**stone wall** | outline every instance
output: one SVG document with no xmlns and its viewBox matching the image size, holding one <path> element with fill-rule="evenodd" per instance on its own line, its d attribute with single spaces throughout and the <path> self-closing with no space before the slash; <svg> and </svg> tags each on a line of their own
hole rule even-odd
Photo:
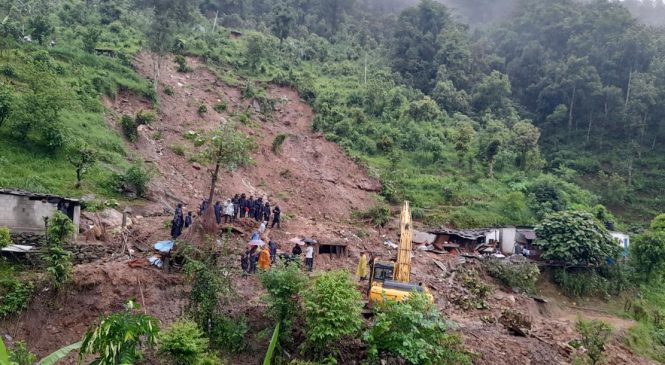
<svg viewBox="0 0 665 365">
<path fill-rule="evenodd" d="M 115 248 L 104 245 L 82 245 L 72 243 L 64 245 L 65 249 L 73 254 L 73 262 L 76 264 L 87 263 L 95 261 L 100 259 L 115 252 Z M 12 232 L 11 235 L 14 244 L 41 247 L 46 247 L 46 242 L 44 234 L 21 232 L 23 233 L 16 233 Z"/>
</svg>

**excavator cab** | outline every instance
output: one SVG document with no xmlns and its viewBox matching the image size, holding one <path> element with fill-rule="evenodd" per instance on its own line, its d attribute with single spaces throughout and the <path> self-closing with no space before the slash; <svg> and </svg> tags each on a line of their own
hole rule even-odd
<svg viewBox="0 0 665 365">
<path fill-rule="evenodd" d="M 407 298 L 414 291 L 426 293 L 433 303 L 433 297 L 426 288 L 419 284 L 413 284 L 409 282 L 411 267 L 411 250 L 412 244 L 411 239 L 412 235 L 411 218 L 409 203 L 405 201 L 401 214 L 399 251 L 397 257 L 397 262 L 372 260 L 372 269 L 369 286 L 369 303 L 380 302 L 384 300 L 390 300 L 401 301 Z"/>
</svg>

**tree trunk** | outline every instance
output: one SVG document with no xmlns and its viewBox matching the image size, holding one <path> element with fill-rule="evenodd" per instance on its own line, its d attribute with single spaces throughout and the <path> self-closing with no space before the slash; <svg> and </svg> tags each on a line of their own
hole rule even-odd
<svg viewBox="0 0 665 365">
<path fill-rule="evenodd" d="M 81 186 L 81 179 L 82 181 L 81 174 L 81 168 L 77 168 L 76 170 L 77 180 L 76 187 L 78 190 Z"/>
<path fill-rule="evenodd" d="M 626 93 L 625 105 L 624 106 L 624 111 L 626 111 L 628 106 L 630 95 L 631 90 L 632 74 L 632 70 L 629 70 L 629 75 Z"/>
<path fill-rule="evenodd" d="M 590 113 L 588 126 L 586 139 L 587 145 L 590 141 L 590 135 L 592 124 L 592 119 L 593 119 L 591 114 Z"/>
<path fill-rule="evenodd" d="M 628 173 L 628 186 L 630 187 L 632 186 L 633 168 L 633 160 L 632 156 L 629 160 Z"/>
<path fill-rule="evenodd" d="M 654 150 L 656 145 L 657 135 L 654 133 L 653 141 L 652 142 L 651 148 L 652 152 Z"/>
<path fill-rule="evenodd" d="M 569 115 L 568 126 L 568 130 L 571 131 L 572 129 L 573 120 L 573 116 L 574 102 L 576 94 L 576 85 L 573 86 L 571 101 L 570 99 Z"/>
<path fill-rule="evenodd" d="M 489 161 L 489 177 L 492 178 L 494 177 L 494 168 L 495 160 L 493 159 Z"/>
</svg>

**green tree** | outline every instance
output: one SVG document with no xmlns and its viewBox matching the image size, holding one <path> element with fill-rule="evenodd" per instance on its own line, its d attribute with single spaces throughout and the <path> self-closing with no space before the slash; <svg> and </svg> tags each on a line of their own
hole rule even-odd
<svg viewBox="0 0 665 365">
<path fill-rule="evenodd" d="M 422 99 L 417 101 L 410 102 L 407 112 L 409 116 L 416 121 L 421 122 L 435 122 L 441 117 L 442 113 L 437 104 L 430 97 L 426 96 Z"/>
<path fill-rule="evenodd" d="M 143 359 L 142 346 L 154 347 L 159 331 L 159 321 L 155 318 L 141 313 L 137 313 L 138 305 L 132 301 L 128 301 L 124 311 L 112 314 L 106 317 L 96 326 L 88 330 L 83 339 L 79 357 L 81 362 L 86 355 L 94 354 L 98 356 L 93 363 L 99 365 L 109 365 L 132 364 Z"/>
<path fill-rule="evenodd" d="M 431 303 L 425 294 L 415 292 L 403 302 L 385 301 L 375 307 L 373 323 L 363 336 L 369 346 L 368 351 L 371 359 L 383 358 L 382 354 L 387 353 L 394 355 L 410 364 L 471 364 L 471 360 L 463 348 L 461 338 L 457 335 L 451 334 L 447 331 L 447 327 L 437 307 Z"/>
<path fill-rule="evenodd" d="M 12 242 L 10 231 L 8 227 L 0 227 L 0 248 L 3 248 L 8 246 L 13 243 Z"/>
<path fill-rule="evenodd" d="M 464 160 L 468 155 L 471 149 L 476 133 L 471 123 L 463 122 L 456 128 L 455 133 L 455 148 L 458 158 L 458 163 L 461 168 L 464 164 Z"/>
<path fill-rule="evenodd" d="M 538 141 L 540 137 L 540 130 L 532 124 L 526 121 L 522 121 L 515 124 L 512 129 L 513 135 L 513 143 L 519 154 L 519 159 L 518 164 L 522 170 L 527 170 L 527 159 L 529 152 L 536 150 L 538 146 Z"/>
<path fill-rule="evenodd" d="M 513 109 L 512 102 L 510 98 L 512 91 L 511 85 L 507 75 L 503 74 L 498 71 L 492 71 L 490 75 L 485 76 L 481 82 L 477 84 L 473 91 L 471 98 L 471 103 L 475 110 L 481 112 L 490 111 L 497 115 L 506 117 L 514 114 Z"/>
<path fill-rule="evenodd" d="M 350 275 L 343 271 L 325 272 L 317 277 L 311 285 L 303 291 L 304 301 L 306 336 L 306 345 L 318 355 L 322 355 L 325 352 L 334 354 L 337 350 L 337 345 L 340 340 L 346 337 L 353 336 L 359 332 L 362 324 L 361 316 L 362 304 L 362 299 Z"/>
<path fill-rule="evenodd" d="M 0 128 L 9 117 L 14 107 L 15 98 L 14 95 L 13 88 L 12 88 L 4 83 L 0 83 Z"/>
<path fill-rule="evenodd" d="M 257 71 L 262 62 L 271 54 L 272 46 L 271 42 L 265 36 L 258 34 L 252 34 L 247 37 L 246 44 L 246 57 L 248 61 L 249 66 L 252 71 Z"/>
<path fill-rule="evenodd" d="M 662 213 L 657 216 L 652 220 L 650 225 L 650 229 L 654 231 L 665 231 L 665 213 Z"/>
<path fill-rule="evenodd" d="M 494 177 L 494 168 L 496 157 L 500 151 L 501 145 L 501 141 L 497 139 L 493 139 L 485 148 L 485 159 L 489 166 L 489 177 Z"/>
<path fill-rule="evenodd" d="M 650 281 L 661 278 L 665 272 L 665 231 L 648 231 L 632 237 L 630 247 L 630 258 L 632 265 L 637 273 L 646 281 Z"/>
<path fill-rule="evenodd" d="M 280 40 L 281 45 L 285 39 L 287 39 L 291 31 L 293 24 L 295 21 L 295 16 L 291 8 L 284 3 L 280 2 L 273 7 L 272 16 L 272 31 L 275 36 Z"/>
<path fill-rule="evenodd" d="M 54 28 L 46 16 L 38 15 L 31 18 L 28 25 L 31 34 L 33 38 L 43 45 L 45 40 L 52 34 Z"/>
<path fill-rule="evenodd" d="M 50 276 L 52 288 L 56 291 L 59 291 L 71 279 L 72 263 L 72 254 L 56 244 L 49 247 L 48 252 L 44 259 L 47 265 L 46 270 Z"/>
<path fill-rule="evenodd" d="M 209 206 L 212 206 L 216 186 L 221 168 L 230 170 L 234 170 L 240 167 L 250 165 L 253 161 L 250 154 L 257 149 L 257 144 L 250 136 L 236 129 L 234 125 L 226 123 L 222 125 L 208 136 L 207 146 L 201 157 L 206 160 L 211 162 L 216 166 L 211 176 L 211 185 L 208 200 Z M 205 219 L 210 222 L 214 217 L 212 209 L 208 209 Z M 208 224 L 205 226 L 215 228 L 215 225 Z M 215 232 L 207 232 L 211 234 Z"/>
<path fill-rule="evenodd" d="M 101 29 L 93 26 L 87 26 L 81 36 L 84 50 L 89 53 L 94 53 L 102 33 Z"/>
<path fill-rule="evenodd" d="M 86 143 L 82 141 L 79 141 L 72 146 L 68 152 L 67 159 L 71 165 L 75 167 L 77 181 L 76 188 L 80 188 L 83 175 L 85 174 L 90 167 L 94 165 L 97 159 L 97 152 Z"/>
<path fill-rule="evenodd" d="M 589 265 L 598 266 L 602 264 L 609 258 L 616 259 L 620 252 L 620 247 L 605 228 L 590 213 L 574 211 L 566 211 L 549 214 L 535 229 L 538 239 L 536 244 L 542 248 L 542 259 L 561 261 L 569 265 Z"/>
</svg>

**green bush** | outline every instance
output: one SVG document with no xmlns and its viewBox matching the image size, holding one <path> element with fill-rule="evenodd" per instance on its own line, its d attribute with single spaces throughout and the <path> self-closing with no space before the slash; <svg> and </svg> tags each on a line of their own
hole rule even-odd
<svg viewBox="0 0 665 365">
<path fill-rule="evenodd" d="M 197 364 L 206 351 L 208 346 L 208 340 L 197 326 L 196 322 L 185 320 L 173 323 L 167 330 L 160 332 L 158 339 L 158 353 L 170 359 L 172 364 L 179 365 L 184 365 Z"/>
<path fill-rule="evenodd" d="M 390 221 L 390 207 L 385 204 L 378 204 L 367 210 L 363 211 L 354 211 L 351 216 L 356 219 L 362 220 L 372 224 L 376 226 L 383 226 Z"/>
<path fill-rule="evenodd" d="M 45 259 L 47 265 L 46 270 L 49 274 L 52 286 L 56 291 L 61 289 L 71 278 L 72 262 L 72 254 L 61 247 L 56 245 L 57 246 L 51 246 Z"/>
<path fill-rule="evenodd" d="M 536 283 L 539 277 L 540 272 L 537 265 L 529 262 L 519 263 L 511 263 L 496 259 L 489 259 L 484 262 L 485 268 L 489 275 L 499 280 L 504 286 L 521 290 L 529 294 L 535 294 L 536 290 Z"/>
<path fill-rule="evenodd" d="M 171 86 L 167 85 L 166 85 L 163 90 L 165 94 L 169 96 L 173 96 L 175 93 L 174 89 Z"/>
<path fill-rule="evenodd" d="M 297 316 L 299 311 L 299 297 L 305 283 L 305 279 L 296 264 L 286 267 L 282 264 L 278 264 L 268 271 L 263 272 L 260 276 L 261 281 L 267 292 L 264 298 L 268 305 L 268 314 L 277 321 L 281 322 L 281 327 L 280 331 L 283 335 L 281 341 L 286 341 L 290 339 L 286 334 L 290 334 L 293 318 Z"/>
<path fill-rule="evenodd" d="M 27 349 L 26 343 L 22 341 L 18 341 L 14 343 L 14 347 L 9 353 L 10 365 L 33 365 L 36 360 L 36 356 Z"/>
<path fill-rule="evenodd" d="M 213 108 L 216 112 L 221 113 L 227 110 L 227 104 L 224 102 L 219 102 L 213 106 Z"/>
<path fill-rule="evenodd" d="M 57 210 L 50 218 L 48 222 L 48 240 L 50 245 L 61 245 L 73 236 L 75 227 L 71 219 L 63 213 Z"/>
<path fill-rule="evenodd" d="M 210 322 L 211 331 L 209 336 L 212 344 L 232 353 L 239 353 L 245 350 L 247 347 L 246 337 L 249 330 L 249 325 L 246 318 L 242 317 L 236 318 L 231 318 L 220 315 L 215 315 Z"/>
<path fill-rule="evenodd" d="M 134 119 L 127 115 L 123 115 L 120 121 L 123 133 L 127 139 L 131 142 L 135 142 L 138 138 L 138 133 L 137 126 Z"/>
<path fill-rule="evenodd" d="M 306 347 L 312 350 L 318 357 L 324 353 L 334 353 L 338 351 L 337 345 L 342 338 L 355 336 L 359 331 L 362 324 L 361 316 L 362 304 L 362 298 L 350 274 L 343 271 L 325 272 L 317 277 L 312 284 L 303 291 L 305 315 L 306 339 Z"/>
<path fill-rule="evenodd" d="M 136 114 L 135 121 L 136 125 L 150 125 L 156 120 L 157 116 L 155 112 L 150 110 L 141 110 Z"/>
<path fill-rule="evenodd" d="M 200 105 L 197 110 L 198 115 L 202 117 L 204 115 L 208 112 L 207 106 L 205 105 Z"/>
<path fill-rule="evenodd" d="M 137 312 L 138 306 L 134 302 L 129 301 L 124 311 L 112 314 L 102 319 L 99 325 L 88 330 L 84 336 L 79 354 L 80 361 L 84 359 L 86 355 L 97 354 L 98 356 L 93 363 L 97 365 L 110 365 L 131 364 L 139 361 L 143 358 L 142 345 L 153 347 L 159 332 L 159 322 L 156 318 Z"/>
<path fill-rule="evenodd" d="M 8 246 L 13 243 L 12 242 L 10 231 L 8 227 L 0 227 L 0 249 Z"/>
<path fill-rule="evenodd" d="M 181 55 L 177 55 L 176 54 L 174 62 L 179 66 L 177 68 L 177 72 L 186 73 L 191 71 L 191 68 L 188 66 L 187 61 L 185 57 Z"/>
<path fill-rule="evenodd" d="M 384 358 L 383 354 L 387 353 L 402 359 L 409 364 L 471 364 L 470 358 L 464 351 L 460 336 L 448 334 L 445 322 L 436 306 L 429 302 L 429 298 L 423 293 L 414 292 L 408 299 L 402 302 L 386 301 L 378 304 L 374 309 L 374 320 L 370 327 L 365 333 L 363 337 L 368 346 L 369 357 L 373 359 Z"/>
<path fill-rule="evenodd" d="M 607 296 L 608 281 L 592 269 L 559 269 L 555 271 L 553 278 L 554 281 L 561 289 L 564 294 L 570 297 L 583 297 L 598 296 L 603 297 Z"/>
<path fill-rule="evenodd" d="M 287 135 L 282 133 L 280 133 L 273 139 L 272 146 L 272 152 L 276 154 L 277 154 L 281 153 L 282 147 L 283 144 L 287 137 Z"/>
<path fill-rule="evenodd" d="M 179 156 L 185 156 L 185 150 L 183 146 L 177 145 L 171 145 L 170 148 L 174 154 L 178 155 Z"/>
<path fill-rule="evenodd" d="M 608 323 L 597 320 L 593 320 L 587 321 L 579 318 L 576 323 L 576 329 L 582 335 L 581 343 L 587 351 L 586 353 L 593 365 L 594 365 L 600 362 L 603 356 L 603 352 L 605 351 L 605 346 L 612 334 L 613 329 Z"/>
<path fill-rule="evenodd" d="M 147 186 L 151 178 L 149 172 L 142 167 L 138 165 L 134 165 L 127 170 L 123 177 L 124 183 L 135 190 L 137 197 L 144 197 L 147 190 Z"/>
<path fill-rule="evenodd" d="M 3 319 L 9 316 L 20 312 L 26 309 L 33 292 L 33 284 L 30 282 L 22 282 L 14 278 L 6 279 L 3 278 L 0 282 L 0 319 Z"/>
</svg>

